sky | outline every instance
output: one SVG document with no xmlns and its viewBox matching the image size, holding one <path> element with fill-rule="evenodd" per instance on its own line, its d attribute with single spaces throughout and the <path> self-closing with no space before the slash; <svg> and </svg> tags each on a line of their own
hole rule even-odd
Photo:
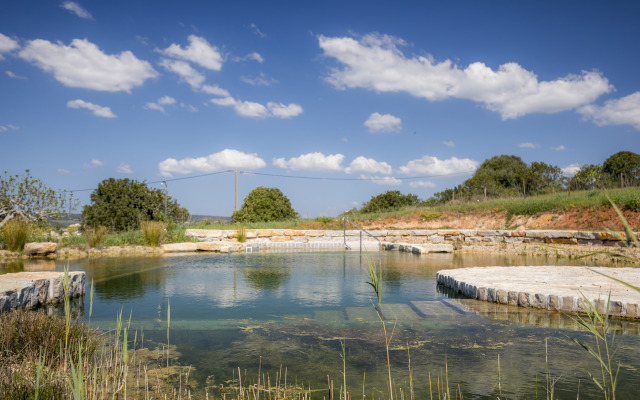
<svg viewBox="0 0 640 400">
<path fill-rule="evenodd" d="M 109 177 L 146 181 L 151 188 L 163 188 L 192 214 L 230 216 L 234 209 L 235 169 L 238 173 L 239 204 L 257 186 L 279 187 L 302 217 L 333 216 L 367 202 L 371 197 L 391 189 L 425 198 L 466 181 L 485 159 L 501 154 L 516 155 L 528 163 L 540 161 L 560 167 L 569 176 L 585 164 L 600 164 L 616 151 L 640 151 L 640 1 L 563 1 L 287 1 L 19 1 L 0 1 L 0 171 L 23 175 L 26 170 L 53 189 L 71 191 L 82 206 L 89 203 L 92 189 Z"/>
</svg>

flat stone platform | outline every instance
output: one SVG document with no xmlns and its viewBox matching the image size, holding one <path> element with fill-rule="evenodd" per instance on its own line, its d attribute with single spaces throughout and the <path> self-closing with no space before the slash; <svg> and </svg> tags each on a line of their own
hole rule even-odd
<svg viewBox="0 0 640 400">
<path fill-rule="evenodd" d="M 598 306 L 599 312 L 604 312 L 609 294 L 611 294 L 609 315 L 623 318 L 640 319 L 640 292 L 614 280 L 598 274 L 598 272 L 623 281 L 640 288 L 640 268 L 621 268 L 558 266 L 527 266 L 525 267 L 482 267 L 442 270 L 437 273 L 437 283 L 469 298 L 512 306 L 529 307 L 571 313 L 584 313 L 585 309 L 582 300 L 582 294 L 593 304 Z"/>
<path fill-rule="evenodd" d="M 0 312 L 16 309 L 27 309 L 36 307 L 42 304 L 58 302 L 64 300 L 64 290 L 63 286 L 64 272 L 20 272 L 0 275 Z M 77 271 L 70 271 L 68 289 L 69 297 L 74 297 L 85 293 L 85 272 Z"/>
</svg>

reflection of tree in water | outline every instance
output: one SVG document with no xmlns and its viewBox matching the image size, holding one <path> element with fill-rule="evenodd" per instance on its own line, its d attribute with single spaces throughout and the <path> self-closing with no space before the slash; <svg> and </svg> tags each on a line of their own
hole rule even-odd
<svg viewBox="0 0 640 400">
<path fill-rule="evenodd" d="M 270 267 L 268 268 L 252 268 L 244 269 L 243 271 L 246 280 L 251 287 L 259 290 L 266 289 L 270 289 L 272 290 L 277 289 L 289 280 L 289 269 L 284 267 Z"/>
<path fill-rule="evenodd" d="M 162 260 L 154 259 L 143 259 L 130 261 L 125 263 L 120 258 L 106 259 L 89 260 L 87 269 L 91 274 L 90 279 L 94 280 L 96 294 L 108 299 L 129 300 L 136 299 L 144 297 L 146 291 L 150 289 L 158 289 L 163 285 L 166 279 L 166 271 L 165 264 Z"/>
</svg>

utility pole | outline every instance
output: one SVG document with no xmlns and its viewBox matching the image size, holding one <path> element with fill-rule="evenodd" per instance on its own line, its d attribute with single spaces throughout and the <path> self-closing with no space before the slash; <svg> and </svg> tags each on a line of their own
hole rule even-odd
<svg viewBox="0 0 640 400">
<path fill-rule="evenodd" d="M 236 167 L 235 172 L 235 211 L 238 211 L 238 170 Z"/>
</svg>

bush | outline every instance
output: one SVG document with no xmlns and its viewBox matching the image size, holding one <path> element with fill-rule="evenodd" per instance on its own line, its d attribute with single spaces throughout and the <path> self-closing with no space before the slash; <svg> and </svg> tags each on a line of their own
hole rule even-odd
<svg viewBox="0 0 640 400">
<path fill-rule="evenodd" d="M 94 248 L 98 247 L 104 240 L 108 230 L 105 226 L 100 225 L 93 228 L 86 228 L 85 233 L 89 247 Z"/>
<path fill-rule="evenodd" d="M 398 191 L 388 191 L 379 195 L 372 197 L 370 201 L 365 204 L 360 211 L 363 213 L 371 213 L 390 210 L 393 210 L 408 206 L 414 206 L 419 204 L 420 202 L 417 195 L 411 194 L 405 195 Z"/>
<path fill-rule="evenodd" d="M 272 188 L 258 187 L 250 192 L 245 199 L 241 209 L 233 213 L 232 218 L 234 222 L 259 222 L 282 221 L 297 219 L 299 215 L 293 208 L 288 198 L 277 188 Z"/>
<path fill-rule="evenodd" d="M 141 228 L 144 239 L 146 245 L 151 246 L 158 246 L 163 240 L 165 235 L 165 231 L 164 224 L 158 221 L 146 221 L 141 223 Z"/>
<path fill-rule="evenodd" d="M 21 252 L 24 248 L 29 231 L 29 223 L 21 218 L 14 218 L 5 223 L 5 224 L 2 228 L 2 236 L 8 250 Z"/>
</svg>

